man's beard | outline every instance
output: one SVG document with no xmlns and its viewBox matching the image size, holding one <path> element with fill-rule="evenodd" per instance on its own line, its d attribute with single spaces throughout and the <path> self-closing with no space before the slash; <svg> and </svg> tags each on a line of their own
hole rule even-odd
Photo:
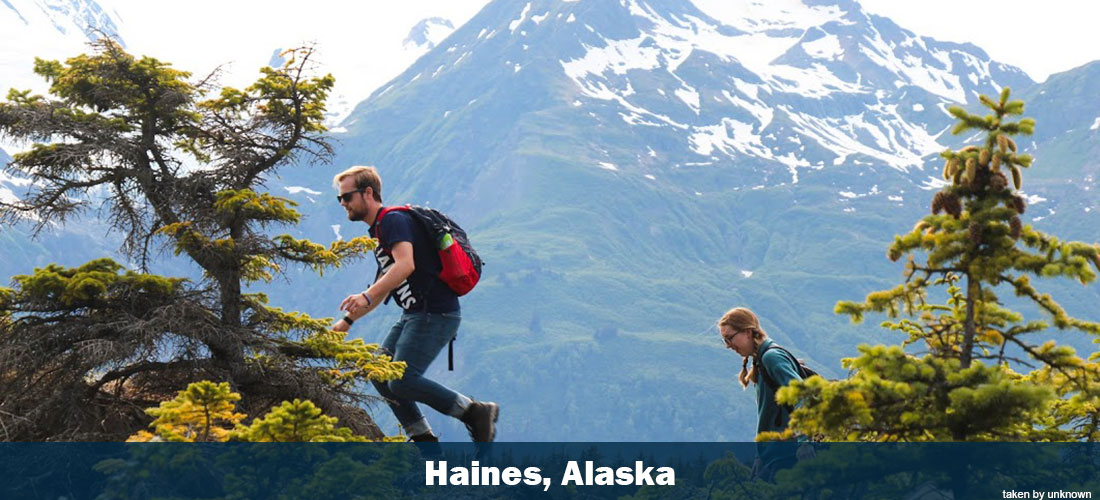
<svg viewBox="0 0 1100 500">
<path fill-rule="evenodd" d="M 348 214 L 348 221 L 362 221 L 366 216 L 366 209 L 362 212 L 357 211 L 354 209 L 349 209 Z"/>
</svg>

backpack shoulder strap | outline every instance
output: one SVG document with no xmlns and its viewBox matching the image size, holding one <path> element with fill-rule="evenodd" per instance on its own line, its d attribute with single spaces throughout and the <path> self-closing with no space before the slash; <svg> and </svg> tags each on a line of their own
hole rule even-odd
<svg viewBox="0 0 1100 500">
<path fill-rule="evenodd" d="M 770 346 L 760 353 L 758 357 L 760 361 L 758 369 L 764 377 L 766 382 L 773 390 L 777 390 L 779 386 L 776 380 L 770 376 L 763 360 L 764 355 L 769 351 L 773 349 L 777 349 L 787 355 L 788 360 L 794 364 L 796 374 L 797 372 L 801 378 L 803 376 L 801 367 L 794 355 L 789 351 L 781 346 L 773 342 Z"/>
<path fill-rule="evenodd" d="M 803 379 L 807 378 L 804 368 L 801 362 L 795 355 L 785 348 L 781 346 L 773 344 L 773 347 L 778 349 L 782 352 L 786 354 L 789 361 L 793 364 L 795 368 L 795 372 Z"/>
<path fill-rule="evenodd" d="M 380 229 L 380 224 L 384 217 L 391 212 L 396 211 L 409 211 L 410 207 L 407 205 L 403 206 L 396 206 L 382 207 L 376 217 L 374 222 L 371 227 L 376 229 Z"/>
<path fill-rule="evenodd" d="M 405 205 L 403 206 L 398 206 L 382 207 L 376 217 L 374 222 L 371 227 L 375 229 L 375 233 L 381 240 L 381 226 L 380 224 L 384 217 L 388 214 L 395 211 L 403 211 L 407 212 L 411 210 L 409 205 Z"/>
<path fill-rule="evenodd" d="M 404 206 L 400 206 L 382 207 L 376 217 L 374 222 L 371 227 L 375 229 L 375 233 L 380 241 L 381 238 L 381 228 L 380 224 L 383 218 L 389 213 L 395 211 L 408 211 L 410 208 L 408 204 Z M 380 266 L 376 272 L 374 282 L 378 281 L 382 274 Z M 383 304 L 388 304 L 391 297 L 388 293 L 383 302 Z M 383 248 L 379 247 L 380 250 L 387 254 L 390 253 Z"/>
<path fill-rule="evenodd" d="M 773 347 L 769 346 L 754 359 L 754 365 L 758 373 L 763 376 L 765 383 L 774 390 L 778 389 L 778 385 L 768 372 L 763 361 L 763 355 Z"/>
</svg>

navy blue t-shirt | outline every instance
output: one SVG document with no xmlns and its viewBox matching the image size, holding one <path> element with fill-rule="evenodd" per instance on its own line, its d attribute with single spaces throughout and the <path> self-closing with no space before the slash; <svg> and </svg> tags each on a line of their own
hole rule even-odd
<svg viewBox="0 0 1100 500">
<path fill-rule="evenodd" d="M 453 312 L 459 309 L 458 296 L 444 283 L 437 277 L 442 268 L 435 245 L 426 230 L 407 213 L 402 211 L 391 211 L 370 228 L 370 235 L 379 239 L 379 246 L 373 251 L 381 273 L 385 273 L 395 263 L 390 252 L 394 244 L 407 241 L 413 245 L 415 270 L 407 279 L 391 292 L 389 297 L 407 312 L 425 311 L 435 313 Z"/>
</svg>

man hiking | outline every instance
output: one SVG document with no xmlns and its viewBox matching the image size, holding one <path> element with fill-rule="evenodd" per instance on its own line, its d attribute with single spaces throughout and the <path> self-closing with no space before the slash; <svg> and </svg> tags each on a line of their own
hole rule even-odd
<svg viewBox="0 0 1100 500">
<path fill-rule="evenodd" d="M 424 373 L 443 348 L 456 336 L 461 317 L 458 296 L 438 276 L 442 266 L 436 247 L 425 228 L 404 211 L 383 211 L 380 176 L 374 167 L 354 166 L 334 176 L 339 201 L 351 221 L 361 221 L 369 225 L 369 234 L 379 241 L 375 253 L 380 275 L 370 287 L 345 298 L 339 308 L 348 314 L 331 326 L 333 330 L 347 332 L 352 323 L 374 310 L 388 296 L 403 309 L 403 313 L 382 342 L 381 348 L 396 360 L 407 363 L 403 378 L 388 382 L 373 382 L 379 394 L 384 397 L 407 435 L 415 442 L 439 441 L 416 403 L 422 403 L 462 421 L 475 442 L 492 442 L 499 410 L 497 403 L 476 401 L 425 377 Z"/>
</svg>

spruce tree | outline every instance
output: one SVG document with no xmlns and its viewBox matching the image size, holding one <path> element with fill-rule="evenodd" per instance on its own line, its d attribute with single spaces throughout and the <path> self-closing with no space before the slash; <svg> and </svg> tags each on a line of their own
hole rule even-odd
<svg viewBox="0 0 1100 500">
<path fill-rule="evenodd" d="M 247 426 L 240 423 L 249 416 L 236 411 L 236 402 L 241 399 L 241 395 L 231 391 L 229 384 L 200 381 L 191 384 L 179 392 L 175 399 L 161 403 L 158 407 L 145 410 L 154 420 L 149 425 L 154 431 L 141 430 L 126 440 L 133 442 L 165 441 L 178 442 L 223 442 L 227 441 L 264 442 L 333 442 L 366 441 L 365 437 L 353 434 L 348 427 L 338 427 L 338 419 L 324 415 L 321 409 L 309 401 L 296 400 L 283 402 L 261 417 L 256 418 Z"/>
<path fill-rule="evenodd" d="M 157 59 L 131 56 L 110 38 L 93 42 L 94 52 L 61 61 L 36 60 L 34 71 L 50 82 L 49 97 L 13 90 L 0 106 L 0 135 L 34 144 L 16 156 L 7 168 L 34 180 L 24 200 L 0 204 L 0 218 L 9 223 L 33 221 L 37 229 L 66 222 L 98 205 L 98 215 L 123 236 L 122 254 L 140 264 L 141 270 L 128 270 L 107 258 L 73 268 L 51 265 L 15 279 L 14 287 L 0 292 L 0 440 L 122 440 L 149 422 L 142 409 L 167 400 L 189 383 L 209 379 L 227 381 L 247 414 L 260 415 L 286 400 L 307 399 L 359 435 L 382 437 L 364 409 L 366 381 L 400 378 L 404 366 L 376 353 L 376 347 L 328 330 L 329 320 L 272 307 L 263 293 L 248 293 L 248 285 L 271 280 L 288 265 L 306 265 L 319 273 L 365 255 L 376 242 L 363 237 L 326 245 L 269 232 L 299 222 L 294 202 L 263 192 L 264 180 L 289 164 L 326 162 L 332 155 L 322 122 L 325 99 L 334 82 L 331 75 L 316 76 L 310 48 L 288 50 L 283 68 L 262 68 L 260 78 L 246 89 L 216 88 L 213 75 L 197 80 Z M 157 251 L 168 246 L 203 271 L 200 281 L 171 279 L 148 273 Z"/>
<path fill-rule="evenodd" d="M 1071 317 L 1051 296 L 1040 291 L 1031 278 L 1069 278 L 1084 284 L 1092 283 L 1100 266 L 1100 245 L 1058 239 L 1020 221 L 1028 203 L 1022 194 L 1023 171 L 1032 165 L 1032 156 L 1020 153 L 1012 136 L 1033 133 L 1034 120 L 1010 120 L 1024 111 L 1023 101 L 1009 101 L 1010 89 L 1004 88 L 997 101 L 983 95 L 980 100 L 991 114 L 976 116 L 956 106 L 949 112 L 959 120 L 952 133 L 977 130 L 984 134 L 981 143 L 943 152 L 945 187 L 932 198 L 931 213 L 889 246 L 888 257 L 895 262 L 906 255 L 905 282 L 890 290 L 870 293 L 863 302 L 839 302 L 835 310 L 859 323 L 866 313 L 885 313 L 890 319 L 881 325 L 905 336 L 901 346 L 860 346 L 860 356 L 843 360 L 844 367 L 855 372 L 847 379 L 833 382 L 815 378 L 780 391 L 778 399 L 785 403 L 805 402 L 792 416 L 792 430 L 838 440 L 1100 440 L 1100 371 L 1096 352 L 1086 358 L 1054 340 L 1050 327 L 1100 337 L 1100 324 Z M 1027 320 L 1022 313 L 1006 308 L 999 297 L 1007 291 L 1036 305 L 1051 321 Z M 903 348 L 922 350 L 915 356 Z"/>
</svg>

